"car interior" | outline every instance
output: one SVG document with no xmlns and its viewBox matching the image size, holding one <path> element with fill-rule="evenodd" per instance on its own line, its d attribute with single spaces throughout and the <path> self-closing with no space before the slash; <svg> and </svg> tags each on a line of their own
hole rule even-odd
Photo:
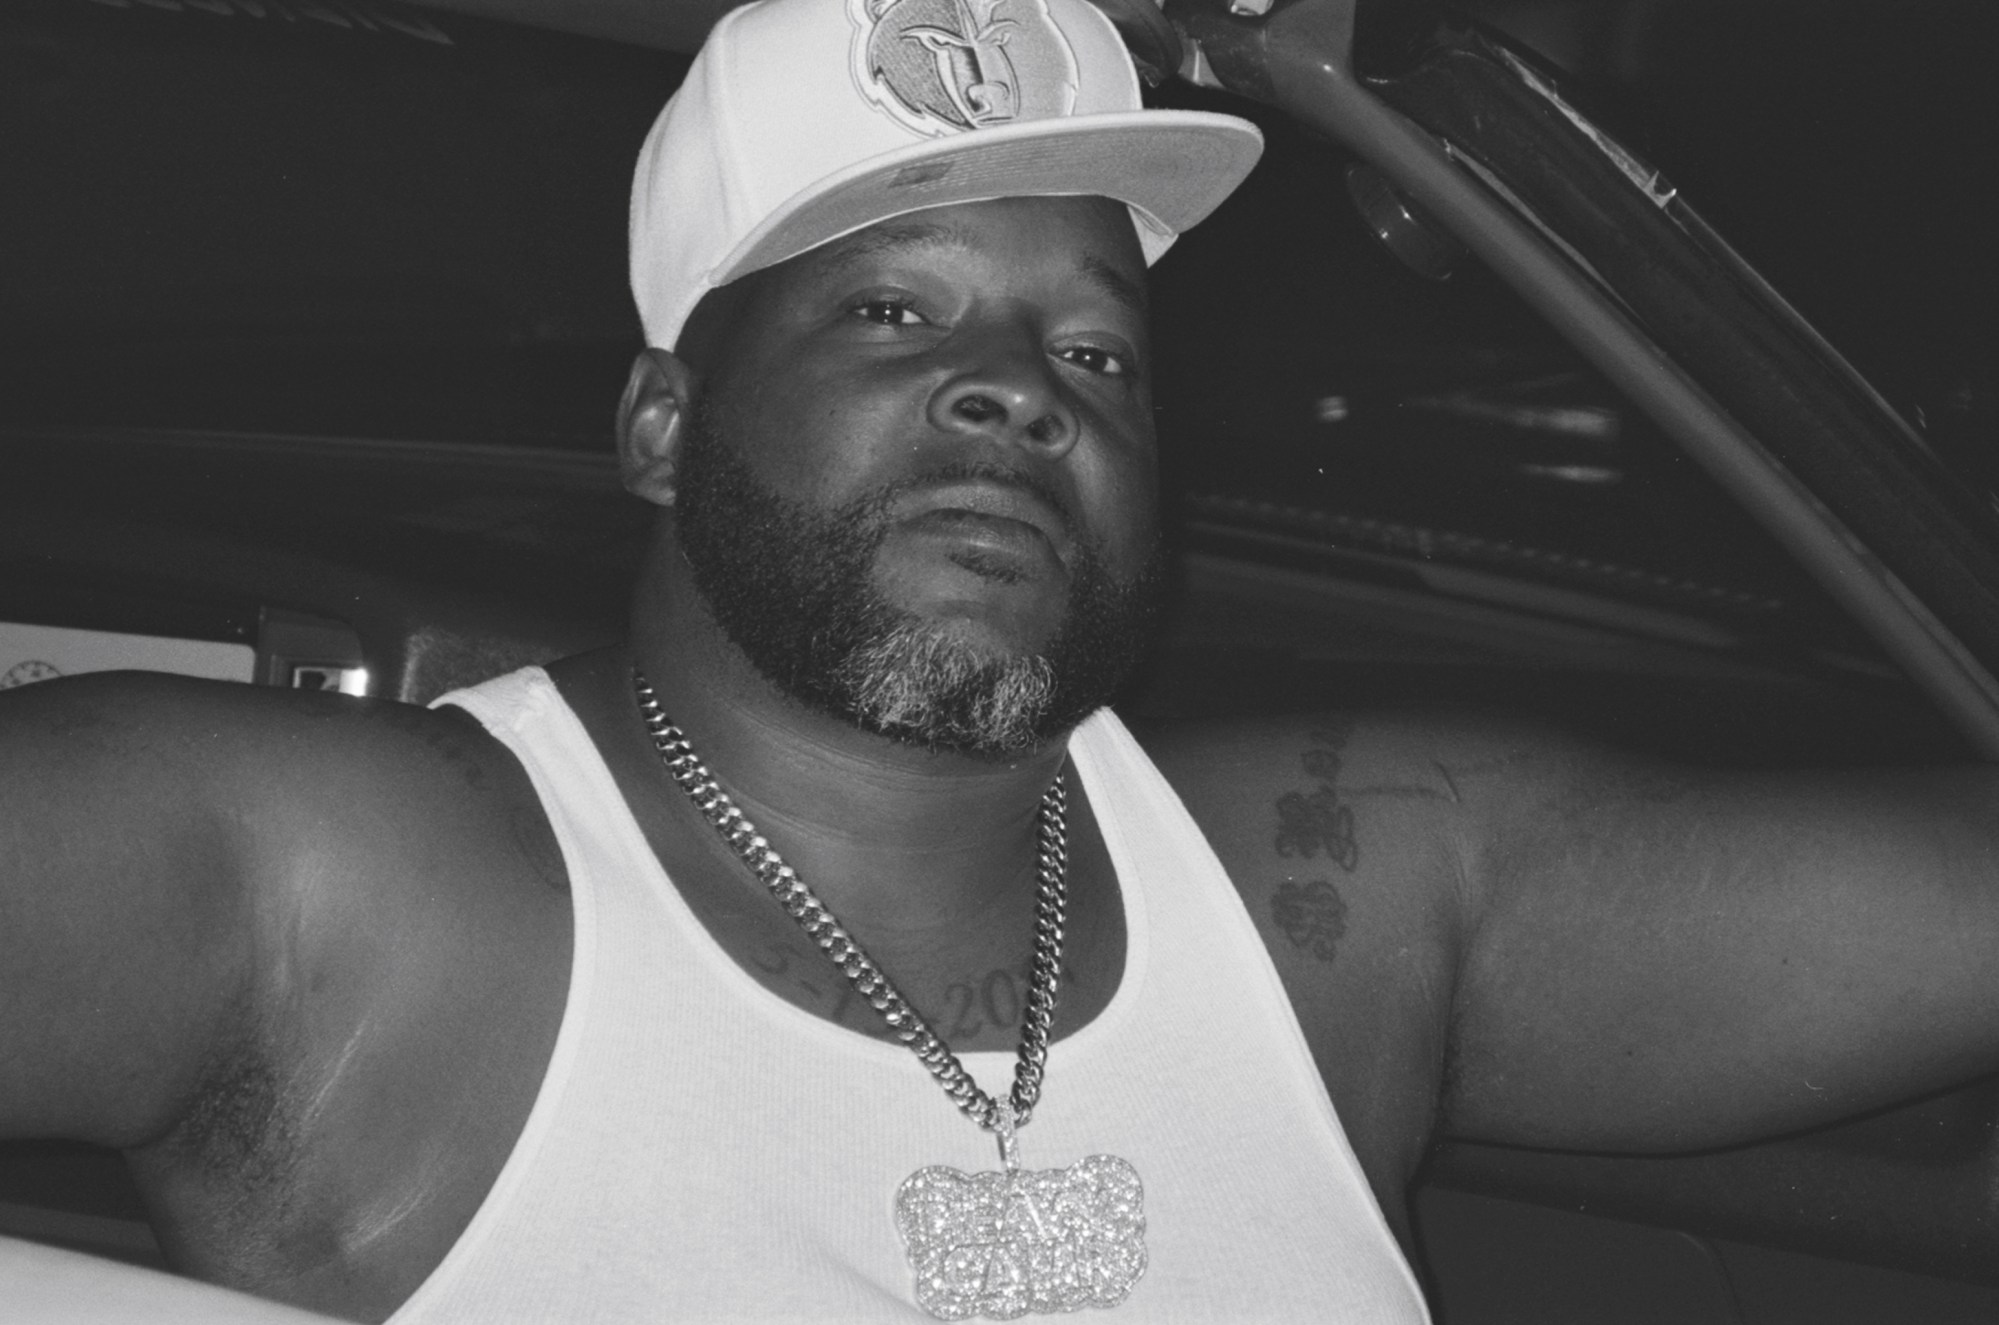
<svg viewBox="0 0 1999 1325">
<path fill-rule="evenodd" d="M 629 162 L 721 3 L 629 0 L 14 0 L 0 16 L 0 250 L 14 256 L 0 274 L 0 687 L 124 666 L 423 703 L 453 687 L 617 639 L 650 508 L 619 490 L 611 412 L 641 338 L 624 279 Z M 1987 758 L 1994 750 L 1675 433 L 1367 156 L 1279 108 L 1183 80 L 1160 80 L 1150 101 L 1250 115 L 1267 134 L 1267 158 L 1234 200 L 1175 247 L 1153 275 L 1159 425 L 1177 575 L 1161 647 L 1119 705 L 1133 723 L 1356 706 L 1502 710 L 1691 763 L 1749 766 L 1937 763 Z M 1946 1322 L 1999 1319 L 1999 1081 L 1980 1082 L 1835 1128 L 1725 1152 L 1669 1156 L 1572 1155 L 1446 1142 L 1429 1163 L 1417 1201 L 1425 1278 L 1439 1321 Z M 166 1269 L 118 1155 L 61 1140 L 0 1143 L 0 1235 Z M 1619 35 L 1576 5 L 1489 3 L 1447 19 L 1536 69 L 1605 68 Z M 1972 427 L 1969 378 L 1873 349 L 1863 335 L 1852 350 L 1904 416 L 1930 405 L 1922 443 L 1949 458 Z M 1715 6 L 1613 5 L 1665 61 Z M 1121 14 L 1142 57 L 1152 19 Z M 1651 131 L 1611 97 L 1606 121 Z"/>
</svg>

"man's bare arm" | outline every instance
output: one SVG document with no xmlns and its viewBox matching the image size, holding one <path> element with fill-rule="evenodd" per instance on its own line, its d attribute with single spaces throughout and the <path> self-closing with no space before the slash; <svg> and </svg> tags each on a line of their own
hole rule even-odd
<svg viewBox="0 0 1999 1325">
<path fill-rule="evenodd" d="M 465 713 L 134 673 L 51 681 L 0 696 L 0 1093 L 0 1135 L 62 1135 L 131 1148 L 157 1138 L 249 1057 L 277 1055 L 307 1098 L 356 1051 L 355 1033 L 401 1044 L 411 1017 L 443 1024 L 466 1001 L 497 997 L 466 965 L 567 913 L 563 863 L 519 765 Z M 560 962 L 528 983 L 559 1005 Z"/>
<path fill-rule="evenodd" d="M 170 1124 L 192 1092 L 202 1064 L 247 995 L 253 934 L 240 872 L 239 842 L 225 804 L 231 773 L 220 753 L 227 743 L 218 714 L 188 707 L 206 688 L 137 675 L 93 677 L 26 687 L 0 697 L 0 1065 L 0 1135 L 60 1135 L 127 1147 L 150 1139 Z"/>
<path fill-rule="evenodd" d="M 1471 1139 L 1566 1148 L 1653 1151 L 1724 1145 L 1844 1116 L 1999 1067 L 1999 780 L 1979 770 L 1746 776 L 1673 769 L 1522 724 L 1458 718 L 1321 716 L 1215 724 L 1147 742 L 1217 850 L 1269 946 L 1357 1150 L 1384 1191 L 1399 1191 L 1435 1129 Z"/>
<path fill-rule="evenodd" d="M 1999 776 L 1977 770 L 1731 776 L 1677 771 L 1559 741 L 1520 745 L 1506 767 L 1459 776 L 1476 828 L 1465 941 L 1455 994 L 1445 1124 L 1456 1135 L 1510 1142 L 1601 1149 L 1686 1149 L 1728 1144 L 1841 1117 L 1999 1068 Z"/>
<path fill-rule="evenodd" d="M 487 1194 L 535 1097 L 561 1017 L 569 973 L 569 902 L 561 855 L 521 765 L 466 712 L 136 674 L 40 684 L 0 698 L 0 1134 L 74 1137 L 122 1147 L 178 1267 L 204 1278 L 366 1319 L 384 1317 L 436 1265 Z"/>
</svg>

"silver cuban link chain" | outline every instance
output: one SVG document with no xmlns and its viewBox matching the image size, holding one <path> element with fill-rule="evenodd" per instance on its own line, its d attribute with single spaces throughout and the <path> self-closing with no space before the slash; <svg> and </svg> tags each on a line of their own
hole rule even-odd
<svg viewBox="0 0 1999 1325">
<path fill-rule="evenodd" d="M 634 666 L 633 681 L 639 711 L 665 770 L 786 912 L 881 1017 L 899 1042 L 911 1049 L 966 1117 L 1010 1142 L 1012 1129 L 1027 1123 L 1040 1095 L 1057 992 L 1066 912 L 1066 784 L 1059 772 L 1041 799 L 1037 822 L 1037 877 L 1034 952 L 1014 1079 L 1007 1110 L 978 1086 L 949 1048 L 742 812 L 662 708 L 643 672 Z"/>
</svg>

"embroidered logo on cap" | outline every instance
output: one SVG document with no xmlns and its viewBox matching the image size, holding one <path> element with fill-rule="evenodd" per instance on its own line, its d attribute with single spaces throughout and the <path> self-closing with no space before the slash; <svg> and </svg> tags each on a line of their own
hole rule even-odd
<svg viewBox="0 0 1999 1325">
<path fill-rule="evenodd" d="M 853 50 L 855 76 L 865 98 L 905 127 L 925 136 L 938 136 L 1017 121 L 1062 116 L 1072 112 L 1079 86 L 1074 54 L 1043 0 L 851 0 L 849 10 L 857 29 Z"/>
</svg>

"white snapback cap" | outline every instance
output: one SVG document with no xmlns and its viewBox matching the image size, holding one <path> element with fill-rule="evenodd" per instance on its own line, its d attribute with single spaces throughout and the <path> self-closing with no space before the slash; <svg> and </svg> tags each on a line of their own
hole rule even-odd
<svg viewBox="0 0 1999 1325">
<path fill-rule="evenodd" d="M 656 121 L 638 157 L 630 216 L 630 280 L 649 346 L 672 349 L 691 310 L 707 291 L 877 222 L 932 207 L 1011 196 L 1095 194 L 1128 204 L 1148 264 L 1229 195 L 1261 155 L 1262 135 L 1246 120 L 1214 113 L 1142 109 L 1136 72 L 1113 25 L 1089 0 L 762 0 L 727 13 L 713 29 L 683 83 Z"/>
</svg>

